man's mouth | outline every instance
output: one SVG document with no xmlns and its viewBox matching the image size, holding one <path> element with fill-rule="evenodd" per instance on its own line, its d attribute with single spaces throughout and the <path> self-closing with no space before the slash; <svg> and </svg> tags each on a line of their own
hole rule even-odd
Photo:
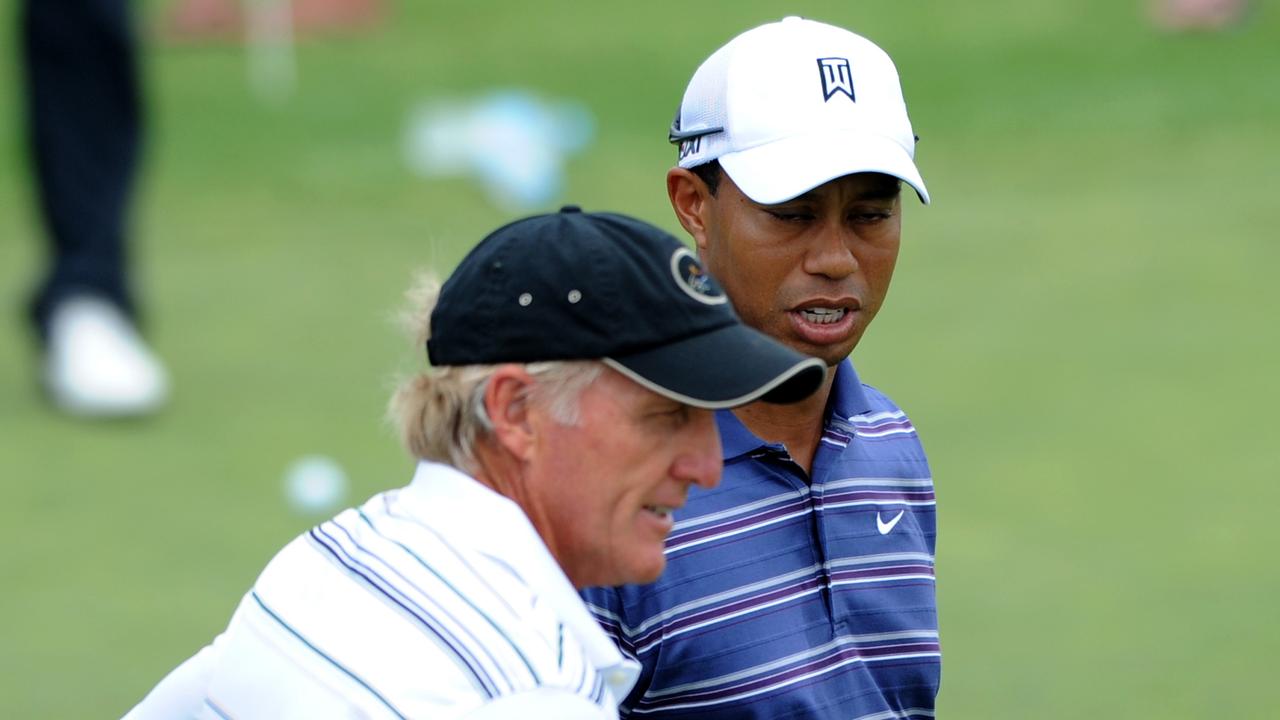
<svg viewBox="0 0 1280 720">
<path fill-rule="evenodd" d="M 808 322 L 821 325 L 828 324 L 834 324 L 843 318 L 847 312 L 845 308 L 825 308 L 817 307 L 803 309 L 799 311 L 800 315 Z"/>
<path fill-rule="evenodd" d="M 855 297 L 814 299 L 789 311 L 793 330 L 800 340 L 809 344 L 823 346 L 846 342 L 855 330 L 860 317 L 860 304 Z"/>
<path fill-rule="evenodd" d="M 645 505 L 644 509 L 648 512 L 655 515 L 664 520 L 672 518 L 673 513 L 676 508 L 672 506 L 660 505 Z"/>
</svg>

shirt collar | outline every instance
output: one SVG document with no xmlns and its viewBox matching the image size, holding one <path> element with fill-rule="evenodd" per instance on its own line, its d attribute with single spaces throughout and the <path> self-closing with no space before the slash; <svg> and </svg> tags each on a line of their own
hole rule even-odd
<svg viewBox="0 0 1280 720">
<path fill-rule="evenodd" d="M 626 698 L 639 675 L 639 665 L 624 656 L 598 625 L 522 510 L 516 503 L 451 466 L 429 462 L 420 462 L 411 483 L 400 492 L 405 509 L 419 519 L 442 530 L 449 538 L 511 564 L 533 591 L 550 604 L 560 619 L 580 643 L 618 701 Z"/>
<path fill-rule="evenodd" d="M 825 418 L 829 420 L 833 414 L 842 420 L 868 412 L 871 408 L 860 380 L 850 360 L 845 358 L 836 368 L 831 393 L 827 405 Z M 720 410 L 715 414 L 721 440 L 724 461 L 745 455 L 770 444 L 757 437 L 729 410 Z"/>
<path fill-rule="evenodd" d="M 837 366 L 831 399 L 828 404 L 828 416 L 834 413 L 843 419 L 847 419 L 871 411 L 871 404 L 867 398 L 862 384 L 850 359 L 845 359 L 841 364 Z"/>
</svg>

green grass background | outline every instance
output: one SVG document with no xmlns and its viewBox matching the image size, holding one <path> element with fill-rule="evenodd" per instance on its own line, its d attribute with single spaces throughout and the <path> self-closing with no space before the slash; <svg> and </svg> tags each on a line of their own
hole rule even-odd
<svg viewBox="0 0 1280 720">
<path fill-rule="evenodd" d="M 264 105 L 249 91 L 241 47 L 148 45 L 151 136 L 135 217 L 137 268 L 153 338 L 177 380 L 173 405 L 151 420 L 90 425 L 53 414 L 34 387 L 37 365 L 21 312 L 43 250 L 31 207 L 10 7 L 0 17 L 0 438 L 0 687 L 7 718 L 116 717 L 221 628 L 267 558 L 315 520 L 290 513 L 281 498 L 281 472 L 300 454 L 327 453 L 351 473 L 353 502 L 408 480 L 411 466 L 381 416 L 393 378 L 424 363 L 389 321 L 414 270 L 434 264 L 444 273 L 487 231 L 509 218 L 467 180 L 422 181 L 407 170 L 399 153 L 407 113 L 423 99 L 513 86 L 586 103 L 598 117 L 596 144 L 570 162 L 566 198 L 592 209 L 620 209 L 679 231 L 666 203 L 662 175 L 674 158 L 664 132 L 687 77 L 706 54 L 743 28 L 793 12 L 844 25 L 874 38 L 897 59 L 920 142 L 918 160 L 936 202 L 906 202 L 902 258 L 887 308 L 855 357 L 863 375 L 911 412 L 931 455 L 940 506 L 938 581 L 945 665 L 939 712 L 947 718 L 1272 718 L 1280 715 L 1276 504 L 1280 499 L 1275 267 L 1280 176 L 1280 32 L 1276 8 L 1260 1 L 1249 25 L 1224 34 L 1165 35 L 1148 27 L 1137 1 L 889 2 L 581 3 L 391 2 L 389 21 L 372 33 L 302 42 L 298 92 L 283 106 Z M 147 2 L 142 25 L 154 28 L 163 7 Z"/>
</svg>

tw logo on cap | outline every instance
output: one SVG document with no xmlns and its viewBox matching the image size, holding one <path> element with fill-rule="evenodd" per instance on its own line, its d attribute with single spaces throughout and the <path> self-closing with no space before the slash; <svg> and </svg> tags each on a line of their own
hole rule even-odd
<svg viewBox="0 0 1280 720">
<path fill-rule="evenodd" d="M 671 258 L 671 271 L 678 287 L 693 299 L 708 305 L 724 304 L 728 299 L 716 282 L 705 272 L 689 249 L 682 247 L 674 251 Z"/>
<path fill-rule="evenodd" d="M 850 100 L 856 101 L 852 82 L 850 65 L 847 58 L 819 58 L 817 62 L 819 67 L 825 101 L 829 101 L 836 93 L 842 92 L 848 96 Z"/>
<path fill-rule="evenodd" d="M 687 157 L 700 152 L 702 137 L 698 136 L 681 141 L 679 145 L 679 155 L 678 160 L 683 160 Z"/>
</svg>

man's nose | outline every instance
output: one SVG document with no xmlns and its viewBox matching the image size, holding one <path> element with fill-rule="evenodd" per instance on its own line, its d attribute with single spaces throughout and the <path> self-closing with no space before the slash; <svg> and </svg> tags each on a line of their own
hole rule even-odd
<svg viewBox="0 0 1280 720">
<path fill-rule="evenodd" d="M 858 272 L 859 265 L 852 249 L 856 238 L 852 230 L 837 222 L 831 220 L 818 229 L 806 254 L 803 263 L 804 270 L 810 274 L 823 276 L 834 279 L 840 279 Z"/>
<path fill-rule="evenodd" d="M 712 411 L 706 410 L 694 410 L 697 416 L 690 426 L 685 436 L 689 444 L 676 460 L 673 474 L 680 479 L 704 488 L 714 488 L 719 482 L 723 465 L 722 454 L 719 436 Z"/>
</svg>

